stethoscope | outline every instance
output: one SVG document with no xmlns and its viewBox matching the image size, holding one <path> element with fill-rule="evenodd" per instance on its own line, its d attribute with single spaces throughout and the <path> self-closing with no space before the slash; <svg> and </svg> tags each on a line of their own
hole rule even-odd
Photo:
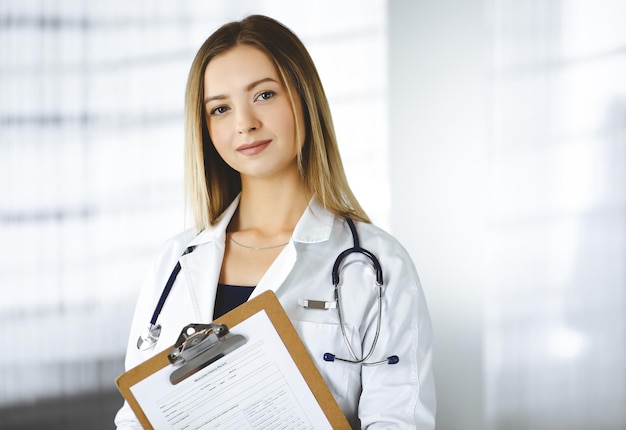
<svg viewBox="0 0 626 430">
<path fill-rule="evenodd" d="M 353 247 L 347 249 L 340 253 L 334 263 L 331 275 L 340 326 L 343 338 L 351 358 L 340 358 L 329 352 L 325 353 L 323 357 L 325 361 L 330 362 L 339 361 L 370 366 L 384 364 L 395 364 L 399 362 L 398 356 L 392 355 L 383 360 L 371 362 L 366 362 L 373 354 L 379 338 L 381 326 L 382 314 L 383 286 L 383 275 L 382 268 L 377 257 L 371 252 L 361 247 L 354 222 L 349 218 L 345 218 L 350 229 L 353 239 Z M 352 253 L 361 253 L 369 259 L 376 276 L 377 296 L 377 306 L 378 310 L 375 335 L 368 353 L 359 358 L 355 353 L 347 334 L 343 314 L 339 275 L 342 263 Z M 147 350 L 155 346 L 161 333 L 161 326 L 157 321 L 167 298 L 181 269 L 180 261 L 177 263 L 168 279 L 153 313 L 149 324 L 139 337 L 137 343 L 137 348 L 141 350 Z M 192 252 L 196 246 L 190 246 L 184 251 L 183 256 Z"/>
</svg>

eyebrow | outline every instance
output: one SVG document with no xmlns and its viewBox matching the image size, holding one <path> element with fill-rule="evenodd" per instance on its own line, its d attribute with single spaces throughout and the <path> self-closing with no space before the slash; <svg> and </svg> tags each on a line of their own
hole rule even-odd
<svg viewBox="0 0 626 430">
<path fill-rule="evenodd" d="M 245 87 L 245 90 L 248 91 L 252 90 L 252 89 L 261 84 L 267 82 L 271 82 L 278 83 L 276 80 L 270 77 L 266 77 L 252 82 Z M 224 95 L 217 95 L 213 96 L 209 96 L 204 99 L 204 103 L 205 105 L 212 101 L 217 100 L 222 100 L 228 98 Z"/>
</svg>

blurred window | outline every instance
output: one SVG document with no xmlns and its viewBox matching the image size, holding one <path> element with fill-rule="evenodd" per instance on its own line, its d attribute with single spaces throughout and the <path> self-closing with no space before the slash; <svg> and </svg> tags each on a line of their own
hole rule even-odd
<svg viewBox="0 0 626 430">
<path fill-rule="evenodd" d="M 626 424 L 626 226 L 626 39 L 626 4 L 618 0 L 585 1 L 495 0 L 488 1 L 494 44 L 491 157 L 491 184 L 490 237 L 492 281 L 485 300 L 485 337 L 486 417 L 490 429 L 508 429 L 623 428 Z"/>
<path fill-rule="evenodd" d="M 207 36 L 221 24 L 255 12 L 265 13 L 285 23 L 303 39 L 317 64 L 329 98 L 349 179 L 366 209 L 379 224 L 387 225 L 388 207 L 386 104 L 386 12 L 384 0 L 293 2 L 267 1 L 223 2 L 155 2 L 151 0 L 65 1 L 4 1 L 0 7 L 0 239 L 0 338 L 8 352 L 0 356 L 0 406 L 38 398 L 113 388 L 113 380 L 121 371 L 131 317 L 138 291 L 159 244 L 185 227 L 183 208 L 183 100 L 187 74 L 196 51 Z"/>
</svg>

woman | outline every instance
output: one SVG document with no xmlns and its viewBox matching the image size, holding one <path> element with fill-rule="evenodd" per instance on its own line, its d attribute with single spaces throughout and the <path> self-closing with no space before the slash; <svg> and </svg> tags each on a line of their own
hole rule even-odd
<svg viewBox="0 0 626 430">
<path fill-rule="evenodd" d="M 208 322 L 265 290 L 274 290 L 336 399 L 353 428 L 434 428 L 435 398 L 431 364 L 432 333 L 426 304 L 413 263 L 401 245 L 386 233 L 372 225 L 348 186 L 339 154 L 327 100 L 313 62 L 300 40 L 280 23 L 263 16 L 250 16 L 242 21 L 226 24 L 209 37 L 197 54 L 191 68 L 186 93 L 186 165 L 185 171 L 186 193 L 195 217 L 195 227 L 168 241 L 156 256 L 154 271 L 140 295 L 134 317 L 126 359 L 127 370 L 174 343 L 182 327 L 191 322 Z M 335 257 L 354 243 L 347 219 L 354 220 L 361 245 L 376 254 L 384 271 L 384 292 L 380 336 L 370 363 L 393 354 L 399 357 L 398 364 L 370 366 L 322 359 L 326 351 L 345 358 L 351 357 L 339 324 L 337 309 L 321 310 L 307 307 L 307 298 L 335 304 L 330 276 Z M 352 254 L 341 271 L 344 323 L 357 359 L 367 354 L 375 336 L 378 311 L 375 278 L 364 255 Z M 147 351 L 139 351 L 136 340 L 149 320 L 173 267 L 179 262 L 181 269 L 158 319 L 163 328 L 157 346 Z M 118 428 L 131 428 L 139 424 L 126 404 L 115 417 Z M 191 246 L 194 252 L 182 254 Z"/>
</svg>

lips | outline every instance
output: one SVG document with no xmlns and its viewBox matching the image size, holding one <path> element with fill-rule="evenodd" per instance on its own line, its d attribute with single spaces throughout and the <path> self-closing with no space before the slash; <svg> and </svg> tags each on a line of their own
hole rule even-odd
<svg viewBox="0 0 626 430">
<path fill-rule="evenodd" d="M 271 138 L 267 140 L 257 140 L 247 144 L 240 145 L 237 149 L 238 152 L 244 155 L 256 155 L 263 151 L 268 147 L 271 142 Z"/>
</svg>

